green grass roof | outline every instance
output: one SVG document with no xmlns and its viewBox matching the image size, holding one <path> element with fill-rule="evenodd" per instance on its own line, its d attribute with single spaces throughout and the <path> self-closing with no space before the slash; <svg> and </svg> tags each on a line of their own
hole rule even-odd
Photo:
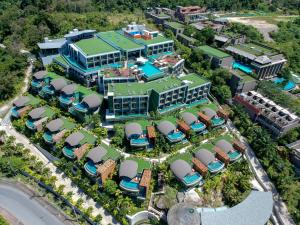
<svg viewBox="0 0 300 225">
<path fill-rule="evenodd" d="M 115 31 L 109 31 L 107 32 L 102 32 L 98 34 L 102 39 L 108 41 L 106 42 L 112 43 L 116 46 L 126 51 L 136 49 L 142 48 L 144 47 L 140 45 L 122 35 Z"/>
<path fill-rule="evenodd" d="M 210 81 L 208 81 L 199 75 L 198 75 L 194 73 L 191 73 L 187 75 L 179 78 L 182 80 L 185 80 L 190 81 L 189 87 L 191 87 L 191 88 L 199 86 L 209 82 Z"/>
<path fill-rule="evenodd" d="M 277 52 L 275 51 L 277 50 L 267 47 L 268 46 L 263 46 L 253 43 L 246 43 L 244 44 L 240 44 L 232 46 L 234 47 L 241 50 L 249 53 L 254 55 L 258 57 L 258 56 L 267 55 L 271 55 Z"/>
<path fill-rule="evenodd" d="M 72 122 L 68 119 L 64 117 L 59 118 L 64 122 L 63 127 L 62 129 L 66 129 L 71 131 L 72 130 L 76 127 L 76 124 Z"/>
<path fill-rule="evenodd" d="M 105 161 L 109 159 L 111 159 L 115 161 L 117 161 L 121 156 L 121 154 L 115 149 L 109 146 L 102 143 L 100 146 L 101 146 L 107 150 L 107 154 L 103 157 L 104 162 Z"/>
<path fill-rule="evenodd" d="M 185 25 L 177 22 L 166 22 L 165 24 L 175 29 L 184 29 L 185 27 Z"/>
<path fill-rule="evenodd" d="M 138 164 L 138 173 L 142 173 L 144 169 L 151 169 L 151 164 L 150 162 L 140 158 L 133 157 L 129 157 L 125 159 L 128 160 L 132 160 L 137 162 Z"/>
<path fill-rule="evenodd" d="M 206 54 L 213 57 L 219 58 L 223 58 L 230 57 L 230 55 L 225 52 L 222 51 L 215 48 L 211 47 L 207 45 L 203 45 L 205 46 L 199 46 L 198 48 Z"/>
<path fill-rule="evenodd" d="M 251 81 L 255 81 L 256 79 L 250 75 L 247 74 L 238 69 L 234 70 L 233 69 L 233 73 L 241 78 L 246 82 Z"/>
<path fill-rule="evenodd" d="M 135 39 L 137 43 L 143 44 L 144 45 L 148 45 L 159 44 L 165 42 L 173 42 L 172 40 L 165 37 L 161 35 L 157 35 L 159 36 L 152 38 L 154 39 L 146 40 L 142 38 L 138 39 Z"/>
<path fill-rule="evenodd" d="M 31 100 L 26 104 L 29 105 L 34 106 L 40 103 L 41 100 L 40 99 L 33 96 L 29 94 L 29 95 L 26 96 Z"/>
<path fill-rule="evenodd" d="M 79 143 L 82 145 L 86 143 L 93 145 L 94 145 L 96 141 L 96 137 L 90 133 L 85 130 L 82 129 L 78 131 L 84 135 L 84 136 L 83 140 Z"/>
<path fill-rule="evenodd" d="M 75 44 L 84 54 L 88 56 L 104 54 L 105 53 L 113 52 L 117 51 L 116 49 L 102 40 L 98 38 L 92 38 L 90 39 L 84 39 L 77 42 Z"/>
<path fill-rule="evenodd" d="M 177 154 L 168 158 L 167 162 L 170 164 L 179 159 L 183 160 L 190 164 L 192 164 L 192 154 L 188 153 L 184 153 L 182 154 Z"/>
<path fill-rule="evenodd" d="M 65 58 L 60 55 L 56 57 L 55 58 L 56 62 L 57 61 L 66 67 L 69 67 L 69 63 Z"/>
</svg>

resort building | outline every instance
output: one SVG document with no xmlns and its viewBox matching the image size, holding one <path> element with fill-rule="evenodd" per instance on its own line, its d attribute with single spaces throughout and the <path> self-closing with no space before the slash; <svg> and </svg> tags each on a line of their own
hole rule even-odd
<svg viewBox="0 0 300 225">
<path fill-rule="evenodd" d="M 224 114 L 220 108 L 218 111 L 216 111 L 212 108 L 207 107 L 203 107 L 198 113 L 199 119 L 208 127 L 218 127 L 224 125 L 226 122 L 226 117 L 225 112 Z"/>
<path fill-rule="evenodd" d="M 188 128 L 192 130 L 193 132 L 197 133 L 201 133 L 206 130 L 206 125 L 199 120 L 195 115 L 189 112 L 185 112 L 181 114 L 182 119 L 181 123 L 184 122 Z"/>
<path fill-rule="evenodd" d="M 187 7 L 177 6 L 175 13 L 175 17 L 180 21 L 186 23 L 191 23 L 200 21 L 207 17 L 204 16 L 204 12 L 206 12 L 206 8 L 204 7 L 202 8 L 198 6 L 189 6 Z"/>
<path fill-rule="evenodd" d="M 44 133 L 43 136 L 44 141 L 48 144 L 53 145 L 61 141 L 67 131 L 69 131 L 73 130 L 76 126 L 77 125 L 69 120 L 69 119 L 62 117 L 53 120 L 46 124 L 46 128 Z"/>
<path fill-rule="evenodd" d="M 185 138 L 185 134 L 176 127 L 172 122 L 165 120 L 163 120 L 157 124 L 157 128 L 160 133 L 171 143 L 176 143 L 181 141 Z"/>
<path fill-rule="evenodd" d="M 33 74 L 31 84 L 30 82 L 30 87 L 31 91 L 36 92 L 38 93 L 44 85 L 45 84 L 44 80 L 48 73 L 46 72 L 48 71 L 41 70 L 43 71 L 39 71 Z"/>
<path fill-rule="evenodd" d="M 239 34 L 226 31 L 214 36 L 214 40 L 219 47 L 225 47 L 223 46 L 233 45 L 242 44 L 246 42 L 246 37 L 245 35 L 241 35 Z"/>
<path fill-rule="evenodd" d="M 244 72 L 248 73 L 253 73 L 257 75 L 257 79 L 262 80 L 271 78 L 277 75 L 281 70 L 286 60 L 282 54 L 276 50 L 270 47 L 263 45 L 259 43 L 249 42 L 251 43 L 242 43 L 235 45 L 226 46 L 225 50 L 234 57 L 237 62 L 235 66 Z"/>
<path fill-rule="evenodd" d="M 63 78 L 55 78 L 57 79 L 52 79 L 49 84 L 47 84 L 44 86 L 42 88 L 39 92 L 39 96 L 46 99 L 51 99 L 53 97 L 57 96 L 64 87 L 67 86 L 67 80 Z"/>
<path fill-rule="evenodd" d="M 190 26 L 193 26 L 196 30 L 201 31 L 207 28 L 209 28 L 213 30 L 217 33 L 220 33 L 225 27 L 225 25 L 220 23 L 216 23 L 213 21 L 209 21 L 207 17 L 203 17 L 203 19 L 199 22 L 190 24 L 192 25 Z"/>
<path fill-rule="evenodd" d="M 198 40 L 192 37 L 186 35 L 182 33 L 179 33 L 177 36 L 177 40 L 183 44 L 184 45 L 188 47 L 193 47 L 198 41 Z"/>
<path fill-rule="evenodd" d="M 158 111 L 159 113 L 163 113 L 186 106 L 199 104 L 203 101 L 206 100 L 209 92 L 211 83 L 202 78 L 198 75 L 194 74 L 189 74 L 179 78 L 170 76 L 146 83 L 142 82 L 137 83 L 117 84 L 113 84 L 109 85 L 107 97 L 108 101 L 108 107 L 106 115 L 106 120 L 116 120 L 125 119 L 133 116 L 138 117 L 144 117 L 148 116 L 148 113 L 152 111 Z"/>
<path fill-rule="evenodd" d="M 228 83 L 229 87 L 230 86 L 233 96 L 241 93 L 251 91 L 256 89 L 257 85 L 257 81 L 255 78 L 248 74 L 238 69 L 230 69 L 231 77 Z"/>
<path fill-rule="evenodd" d="M 81 159 L 91 146 L 94 146 L 96 142 L 96 137 L 85 130 L 81 129 L 81 130 L 75 132 L 71 134 L 65 139 L 65 143 L 62 151 L 65 156 L 70 159 L 75 159 L 76 157 L 79 161 Z"/>
<path fill-rule="evenodd" d="M 156 8 L 146 11 L 145 14 L 146 18 L 151 19 L 155 24 L 160 25 L 164 24 L 167 21 L 171 20 L 171 16 L 165 13 L 162 8 L 156 7 Z"/>
<path fill-rule="evenodd" d="M 196 208 L 196 207 L 184 202 L 175 205 L 168 211 L 167 220 L 169 225 L 217 225 L 215 224 L 222 225 L 267 225 L 273 211 L 273 197 L 271 192 L 252 191 L 246 199 L 232 208 L 223 207 L 215 208 Z"/>
<path fill-rule="evenodd" d="M 11 110 L 11 117 L 16 118 L 20 118 L 22 117 L 33 108 L 34 108 L 39 105 L 40 101 L 39 99 L 31 95 L 27 95 L 29 96 L 23 96 L 19 97 L 16 101 L 13 102 L 13 106 Z"/>
<path fill-rule="evenodd" d="M 206 149 L 200 149 L 196 152 L 195 153 L 195 158 L 201 162 L 207 168 L 210 173 L 214 174 L 219 172 L 222 171 L 225 166 L 225 163 L 224 163 L 216 157 L 214 153 Z"/>
<path fill-rule="evenodd" d="M 143 160 L 144 159 L 133 158 L 129 158 L 121 162 L 119 170 L 120 186 L 121 189 L 127 194 L 131 195 L 136 196 L 141 199 L 145 199 L 149 191 L 151 179 L 151 163 Z"/>
<path fill-rule="evenodd" d="M 111 148 L 109 148 L 103 145 L 100 145 L 90 150 L 86 156 L 86 162 L 84 166 L 85 171 L 92 177 L 94 177 L 99 178 L 97 182 L 101 185 L 105 184 L 105 183 L 107 179 L 111 179 L 114 172 L 116 168 L 117 162 L 120 158 L 120 154 L 115 150 Z"/>
<path fill-rule="evenodd" d="M 148 146 L 149 144 L 149 142 L 147 136 L 147 132 L 146 134 L 144 130 L 143 132 L 141 125 L 137 123 L 132 123 L 134 122 L 125 124 L 125 131 L 126 139 L 129 141 L 130 145 L 130 146 L 140 148 L 138 147 L 142 147 L 144 148 Z"/>
<path fill-rule="evenodd" d="M 40 131 L 43 129 L 43 125 L 49 120 L 53 118 L 55 116 L 55 112 L 49 107 L 43 106 L 44 107 L 39 107 L 34 109 L 29 112 L 27 121 L 26 122 L 26 127 L 31 130 L 34 131 Z"/>
<path fill-rule="evenodd" d="M 163 26 L 164 26 L 164 30 L 165 29 L 171 30 L 174 34 L 176 38 L 178 35 L 179 34 L 183 34 L 185 27 L 185 25 L 181 23 L 177 22 L 176 22 L 170 21 L 172 22 L 165 22 Z"/>
<path fill-rule="evenodd" d="M 201 175 L 197 171 L 193 171 L 192 167 L 189 163 L 182 159 L 177 159 L 170 164 L 170 168 L 173 173 L 179 181 L 180 181 L 187 187 L 192 187 L 203 184 L 203 179 Z"/>
<path fill-rule="evenodd" d="M 300 121 L 299 117 L 294 114 L 290 112 L 286 109 L 278 105 L 271 100 L 262 96 L 259 92 L 251 91 L 247 93 L 242 93 L 235 96 L 233 100 L 237 104 L 242 105 L 251 118 L 256 122 L 257 122 L 269 130 L 273 137 L 277 138 L 285 134 L 290 130 L 300 125 Z"/>
<path fill-rule="evenodd" d="M 88 121 L 92 115 L 98 112 L 101 106 L 103 98 L 101 95 L 97 94 L 89 94 L 82 98 L 81 102 L 77 102 L 72 105 L 72 107 L 70 107 L 68 111 L 73 115 L 79 120 L 84 121 Z"/>
<path fill-rule="evenodd" d="M 236 144 L 232 144 L 226 140 L 225 139 L 221 139 L 215 143 L 215 149 L 217 152 L 219 148 L 220 149 L 225 153 L 226 153 L 229 158 L 230 162 L 232 162 L 236 161 L 241 158 L 243 152 L 245 148 L 243 147 L 240 148 L 235 146 L 242 146 L 236 142 Z"/>
<path fill-rule="evenodd" d="M 202 51 L 206 57 L 215 68 L 219 68 L 220 67 L 229 69 L 231 68 L 234 61 L 233 57 L 225 52 L 222 51 L 218 49 L 205 45 L 203 46 L 198 47 L 198 49 Z"/>
</svg>

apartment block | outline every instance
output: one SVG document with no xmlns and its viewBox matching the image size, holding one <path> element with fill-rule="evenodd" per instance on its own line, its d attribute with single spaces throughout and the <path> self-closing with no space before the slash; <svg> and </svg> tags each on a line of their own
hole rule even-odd
<svg viewBox="0 0 300 225">
<path fill-rule="evenodd" d="M 175 11 L 175 17 L 180 21 L 186 23 L 190 23 L 197 22 L 203 20 L 204 16 L 205 11 L 206 13 L 206 7 L 192 6 L 185 7 L 179 6 L 178 5 Z"/>
</svg>

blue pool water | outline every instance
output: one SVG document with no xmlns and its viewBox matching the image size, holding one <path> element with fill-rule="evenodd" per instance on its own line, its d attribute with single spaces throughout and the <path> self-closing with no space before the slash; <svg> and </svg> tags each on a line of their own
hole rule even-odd
<svg viewBox="0 0 300 225">
<path fill-rule="evenodd" d="M 140 190 L 139 189 L 139 183 L 133 182 L 132 182 L 130 178 L 125 178 L 121 180 L 120 185 L 122 187 L 127 190 L 136 191 Z"/>
<path fill-rule="evenodd" d="M 220 170 L 224 165 L 222 162 L 218 161 L 214 162 L 213 162 L 208 165 L 208 169 L 212 172 L 216 172 Z"/>
<path fill-rule="evenodd" d="M 70 104 L 73 102 L 73 96 L 69 96 L 61 95 L 59 98 L 59 100 L 61 103 L 69 105 Z"/>
<path fill-rule="evenodd" d="M 11 111 L 11 115 L 14 117 L 19 117 L 18 109 L 19 110 L 17 107 L 13 107 Z"/>
<path fill-rule="evenodd" d="M 37 88 L 41 87 L 42 83 L 42 82 L 36 80 L 32 80 L 31 85 L 32 86 Z"/>
<path fill-rule="evenodd" d="M 233 161 L 239 158 L 240 158 L 241 154 L 240 152 L 236 151 L 228 153 L 228 155 L 231 161 Z"/>
<path fill-rule="evenodd" d="M 43 135 L 44 140 L 47 142 L 52 143 L 53 142 L 52 133 L 48 132 L 45 132 Z"/>
<path fill-rule="evenodd" d="M 149 62 L 146 62 L 144 65 L 138 67 L 143 70 L 145 78 L 150 79 L 162 74 L 161 70 L 154 66 Z"/>
<path fill-rule="evenodd" d="M 149 143 L 147 138 L 139 138 L 135 139 L 132 139 L 130 140 L 131 144 L 136 145 L 148 145 Z"/>
<path fill-rule="evenodd" d="M 241 64 L 237 62 L 234 62 L 232 65 L 233 69 L 238 69 L 248 74 L 251 74 L 253 71 L 251 68 L 245 65 Z"/>
<path fill-rule="evenodd" d="M 184 136 L 182 132 L 180 131 L 178 132 L 174 132 L 168 135 L 168 137 L 169 139 L 174 141 L 179 140 L 181 140 Z"/>
<path fill-rule="evenodd" d="M 191 125 L 191 128 L 195 131 L 201 131 L 205 129 L 207 127 L 201 122 L 197 123 L 195 123 Z"/>
<path fill-rule="evenodd" d="M 29 119 L 29 120 L 26 121 L 26 126 L 31 129 L 35 129 L 34 121 Z"/>
<path fill-rule="evenodd" d="M 226 121 L 222 118 L 213 118 L 212 121 L 213 125 L 216 126 L 221 125 Z"/>
<path fill-rule="evenodd" d="M 64 155 L 70 158 L 74 158 L 75 157 L 73 148 L 66 146 L 63 148 L 63 151 Z"/>
<path fill-rule="evenodd" d="M 47 85 L 48 86 L 44 86 L 42 89 L 42 91 L 48 94 L 52 94 L 50 95 L 54 94 L 54 91 L 51 86 Z"/>
<path fill-rule="evenodd" d="M 97 168 L 94 163 L 90 160 L 84 165 L 85 170 L 93 175 L 96 175 L 97 171 Z"/>
<path fill-rule="evenodd" d="M 74 108 L 79 111 L 83 112 L 87 112 L 88 109 L 87 108 L 85 104 L 80 103 L 75 105 L 74 104 Z"/>
<path fill-rule="evenodd" d="M 192 175 L 188 175 L 183 178 L 184 183 L 186 183 L 188 185 L 196 183 L 201 180 L 202 176 L 201 178 L 201 175 L 197 172 L 193 173 Z"/>
<path fill-rule="evenodd" d="M 288 82 L 283 88 L 282 86 L 282 90 L 287 91 L 293 90 L 296 86 L 296 84 L 292 81 L 288 81 Z M 286 80 L 283 78 L 276 77 L 278 78 L 274 78 L 272 81 L 276 84 L 280 84 Z"/>
</svg>

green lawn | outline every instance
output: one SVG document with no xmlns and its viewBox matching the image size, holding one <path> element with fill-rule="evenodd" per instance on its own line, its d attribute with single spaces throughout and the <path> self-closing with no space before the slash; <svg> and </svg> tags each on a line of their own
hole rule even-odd
<svg viewBox="0 0 300 225">
<path fill-rule="evenodd" d="M 148 161 L 144 160 L 140 158 L 133 157 L 129 157 L 125 159 L 128 160 L 132 160 L 137 162 L 138 164 L 138 173 L 142 173 L 144 169 L 151 169 L 151 163 Z"/>
<path fill-rule="evenodd" d="M 111 160 L 117 161 L 121 156 L 121 154 L 115 149 L 102 143 L 101 146 L 106 149 L 107 149 L 107 153 L 103 158 L 104 162 L 105 161 L 109 159 L 113 159 Z"/>
<path fill-rule="evenodd" d="M 82 129 L 78 131 L 84 135 L 84 139 L 79 143 L 83 144 L 87 143 L 93 145 L 94 145 L 96 141 L 96 136 L 92 135 L 92 134 L 85 130 Z"/>
<path fill-rule="evenodd" d="M 97 55 L 105 53 L 108 53 L 117 51 L 116 49 L 102 40 L 98 38 L 93 38 L 91 39 L 84 39 L 77 42 L 75 44 L 84 54 L 88 56 Z"/>
<path fill-rule="evenodd" d="M 179 159 L 183 160 L 190 164 L 192 164 L 192 154 L 188 153 L 184 153 L 182 154 L 177 154 L 168 158 L 167 162 L 170 164 Z"/>
<path fill-rule="evenodd" d="M 227 135 L 224 135 L 213 140 L 212 142 L 214 143 L 218 142 L 218 141 L 223 139 L 231 143 L 235 140 L 234 139 L 231 135 L 225 134 Z"/>
<path fill-rule="evenodd" d="M 230 55 L 225 52 L 222 51 L 216 48 L 211 47 L 207 45 L 203 45 L 205 46 L 199 46 L 198 48 L 206 54 L 213 57 L 219 58 L 223 58 L 230 57 Z"/>
</svg>

